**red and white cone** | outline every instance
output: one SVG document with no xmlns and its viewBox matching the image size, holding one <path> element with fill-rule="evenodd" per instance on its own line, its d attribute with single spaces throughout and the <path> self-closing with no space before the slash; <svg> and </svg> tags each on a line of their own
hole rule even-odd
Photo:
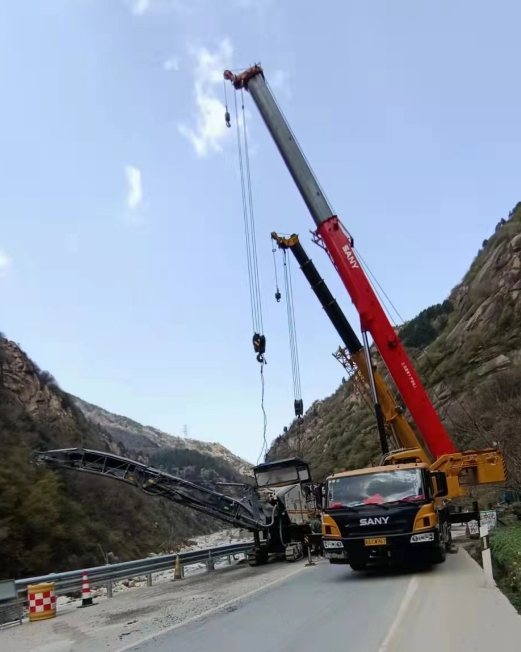
<svg viewBox="0 0 521 652">
<path fill-rule="evenodd" d="M 91 606 L 95 605 L 91 596 L 90 586 L 87 572 L 83 570 L 82 587 L 82 604 L 78 608 Z"/>
</svg>

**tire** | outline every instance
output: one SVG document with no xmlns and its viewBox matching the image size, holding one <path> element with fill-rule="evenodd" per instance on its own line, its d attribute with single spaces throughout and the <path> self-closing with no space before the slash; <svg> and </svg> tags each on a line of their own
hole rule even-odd
<svg viewBox="0 0 521 652">
<path fill-rule="evenodd" d="M 432 563 L 436 564 L 440 564 L 446 561 L 447 552 L 445 544 L 442 544 L 436 548 L 433 552 L 432 559 Z"/>
<path fill-rule="evenodd" d="M 367 563 L 362 561 L 351 561 L 350 564 L 351 569 L 356 572 L 358 571 L 362 571 L 366 570 L 367 566 Z"/>
</svg>

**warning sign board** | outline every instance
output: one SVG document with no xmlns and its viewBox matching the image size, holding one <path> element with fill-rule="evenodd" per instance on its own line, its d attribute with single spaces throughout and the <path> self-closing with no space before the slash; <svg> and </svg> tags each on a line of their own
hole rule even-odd
<svg viewBox="0 0 521 652">
<path fill-rule="evenodd" d="M 489 531 L 497 526 L 497 512 L 493 510 L 489 510 L 487 511 L 481 511 L 480 513 L 481 525 L 488 525 Z M 479 534 L 479 529 L 477 521 L 470 521 L 468 524 L 470 534 Z"/>
</svg>

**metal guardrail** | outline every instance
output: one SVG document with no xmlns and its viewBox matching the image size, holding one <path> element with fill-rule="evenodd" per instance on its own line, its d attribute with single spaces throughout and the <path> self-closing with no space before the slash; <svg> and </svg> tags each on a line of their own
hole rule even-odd
<svg viewBox="0 0 521 652">
<path fill-rule="evenodd" d="M 174 570 L 177 554 L 169 554 L 144 559 L 101 566 L 16 580 L 16 588 L 19 601 L 26 601 L 28 585 L 49 582 L 55 583 L 56 595 L 65 595 L 81 590 L 83 570 L 87 572 L 91 588 L 103 585 L 107 586 L 107 597 L 112 597 L 112 581 L 147 576 L 147 586 L 152 586 L 152 574 L 168 570 Z M 254 546 L 253 542 L 227 545 L 187 552 L 179 553 L 181 568 L 199 563 L 206 563 L 208 572 L 213 570 L 215 560 L 237 554 L 249 552 Z"/>
</svg>

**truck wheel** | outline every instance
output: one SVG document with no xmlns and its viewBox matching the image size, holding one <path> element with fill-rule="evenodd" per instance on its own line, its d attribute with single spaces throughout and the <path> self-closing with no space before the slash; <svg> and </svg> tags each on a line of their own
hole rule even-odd
<svg viewBox="0 0 521 652">
<path fill-rule="evenodd" d="M 432 560 L 434 564 L 440 564 L 446 561 L 446 557 L 447 553 L 445 545 L 443 543 L 433 551 L 433 556 Z"/>
<path fill-rule="evenodd" d="M 367 563 L 362 561 L 350 561 L 350 566 L 353 571 L 361 571 L 366 570 L 367 566 Z"/>
</svg>

